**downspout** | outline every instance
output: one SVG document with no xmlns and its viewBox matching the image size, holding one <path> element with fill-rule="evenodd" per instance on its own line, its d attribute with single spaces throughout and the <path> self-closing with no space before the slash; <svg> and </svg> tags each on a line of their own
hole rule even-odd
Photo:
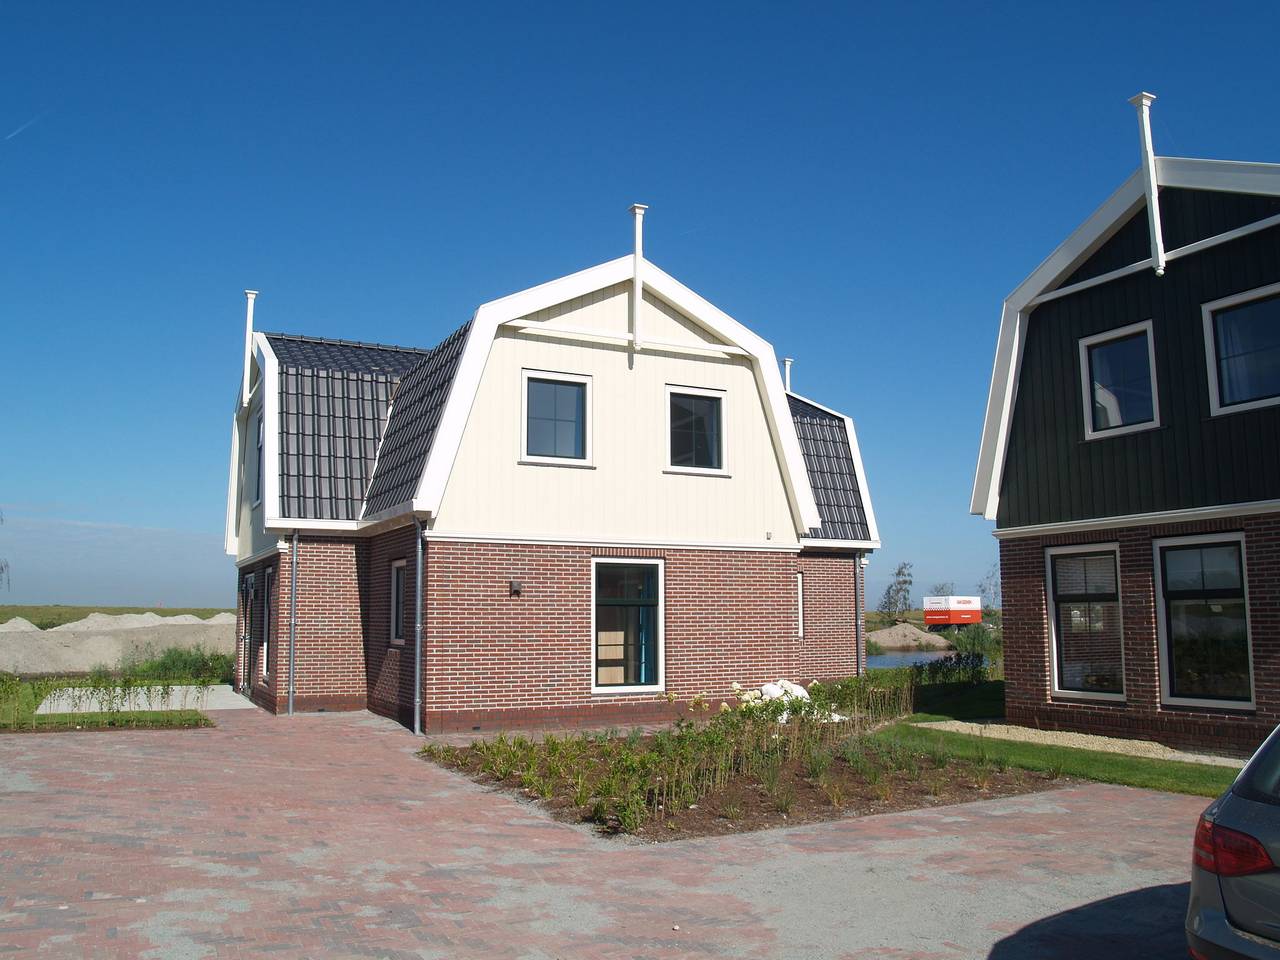
<svg viewBox="0 0 1280 960">
<path fill-rule="evenodd" d="M 298 532 L 295 528 L 292 535 L 291 554 L 291 573 L 289 641 L 288 696 L 288 715 L 292 716 L 294 712 L 295 682 L 297 610 L 298 555 L 299 539 Z"/>
<path fill-rule="evenodd" d="M 414 668 L 414 735 L 422 735 L 422 648 L 423 626 L 423 559 L 424 555 L 422 523 L 420 519 L 415 517 L 416 564 L 415 569 L 415 611 L 414 634 L 415 645 Z"/>
<path fill-rule="evenodd" d="M 1152 263 L 1157 277 L 1165 274 L 1166 259 L 1163 241 L 1158 192 L 1158 182 L 1150 119 L 1150 105 L 1157 98 L 1153 93 L 1141 92 L 1128 101 L 1137 108 L 1140 128 L 1142 167 L 1146 197 Z"/>
<path fill-rule="evenodd" d="M 862 553 L 859 551 L 854 554 L 854 590 L 855 612 L 855 675 L 859 675 L 863 672 L 862 659 L 862 629 L 861 596 L 860 586 Z"/>
</svg>

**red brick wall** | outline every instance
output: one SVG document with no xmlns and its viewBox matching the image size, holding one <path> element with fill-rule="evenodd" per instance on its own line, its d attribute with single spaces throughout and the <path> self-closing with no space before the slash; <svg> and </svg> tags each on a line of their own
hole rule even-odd
<svg viewBox="0 0 1280 960">
<path fill-rule="evenodd" d="M 703 692 L 715 703 L 731 696 L 731 682 L 751 686 L 780 677 L 805 682 L 854 672 L 852 557 L 799 558 L 792 554 L 754 551 L 593 549 L 585 546 L 520 545 L 431 541 L 428 546 L 424 705 L 428 729 L 485 727 L 543 719 L 556 722 L 641 720 L 670 713 L 664 693 L 592 694 L 591 577 L 593 556 L 661 558 L 665 561 L 664 605 L 665 688 L 681 702 Z M 806 639 L 797 636 L 795 573 L 806 570 Z M 511 579 L 523 584 L 521 597 L 508 596 Z"/>
<path fill-rule="evenodd" d="M 367 553 L 367 587 L 365 599 L 365 655 L 369 709 L 412 725 L 414 636 L 415 528 L 409 525 L 369 538 Z M 398 560 L 407 560 L 404 611 L 404 622 L 402 626 L 403 645 L 391 644 L 391 565 Z"/>
<path fill-rule="evenodd" d="M 1280 720 L 1280 516 L 1273 514 L 1186 523 L 1130 527 L 1086 533 L 1002 540 L 1000 544 L 1005 656 L 1006 712 L 1011 721 L 1030 726 L 1143 738 L 1195 747 L 1252 750 Z M 1244 534 L 1256 710 L 1226 711 L 1161 705 L 1153 539 L 1241 530 Z M 1119 543 L 1125 691 L 1125 702 L 1082 702 L 1051 696 L 1049 618 L 1045 560 L 1045 547 L 1109 542 Z"/>
</svg>

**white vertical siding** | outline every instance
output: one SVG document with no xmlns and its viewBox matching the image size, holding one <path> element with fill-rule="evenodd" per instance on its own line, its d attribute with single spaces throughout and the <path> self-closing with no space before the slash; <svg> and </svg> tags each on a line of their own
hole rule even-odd
<svg viewBox="0 0 1280 960">
<path fill-rule="evenodd" d="M 740 357 L 699 356 L 550 339 L 503 331 L 494 340 L 433 531 L 475 535 L 789 546 L 798 540 L 751 362 Z M 589 468 L 521 464 L 521 369 L 559 371 L 592 377 L 592 409 L 589 414 L 593 466 Z M 669 458 L 667 384 L 723 390 L 725 461 L 730 477 L 666 474 Z M 623 283 L 530 317 L 557 326 L 627 332 L 629 288 Z M 641 337 L 702 345 L 716 342 L 690 321 L 660 302 L 645 300 Z"/>
</svg>

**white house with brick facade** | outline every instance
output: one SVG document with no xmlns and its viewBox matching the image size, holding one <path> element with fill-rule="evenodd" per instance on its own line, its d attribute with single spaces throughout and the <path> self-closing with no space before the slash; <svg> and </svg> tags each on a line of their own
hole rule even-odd
<svg viewBox="0 0 1280 960">
<path fill-rule="evenodd" d="M 428 350 L 253 331 L 254 292 L 249 292 L 244 369 L 233 421 L 225 548 L 238 565 L 240 623 L 237 683 L 267 710 L 368 708 L 426 729 L 490 729 L 501 725 L 655 719 L 700 693 L 726 697 L 733 682 L 830 679 L 864 669 L 862 565 L 879 540 L 853 424 L 849 417 L 788 391 L 771 345 L 646 259 L 640 246 L 643 207 L 636 206 L 636 252 L 480 306 L 469 321 Z"/>
</svg>

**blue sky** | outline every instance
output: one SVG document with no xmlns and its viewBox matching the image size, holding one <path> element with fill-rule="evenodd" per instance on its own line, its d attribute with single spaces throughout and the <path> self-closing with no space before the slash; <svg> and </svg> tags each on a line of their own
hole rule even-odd
<svg viewBox="0 0 1280 960">
<path fill-rule="evenodd" d="M 430 346 L 483 302 L 629 251 L 629 203 L 647 202 L 646 254 L 796 360 L 795 389 L 856 418 L 884 544 L 868 573 L 877 595 L 896 560 L 915 562 L 918 588 L 947 579 L 968 590 L 996 557 L 989 526 L 966 509 L 1002 298 L 1138 164 L 1132 93 L 1153 89 L 1155 146 L 1160 154 L 1280 161 L 1275 58 L 1276 8 L 1261 3 L 1081 5 L 449 4 L 219 4 L 184 13 L 182 5 L 6 3 L 0 13 L 0 335 L 5 405 L 0 481 L 0 554 L 13 564 L 12 585 L 0 602 L 230 604 L 234 569 L 221 550 L 230 412 L 239 373 L 244 287 L 257 287 L 260 328 Z"/>
</svg>

